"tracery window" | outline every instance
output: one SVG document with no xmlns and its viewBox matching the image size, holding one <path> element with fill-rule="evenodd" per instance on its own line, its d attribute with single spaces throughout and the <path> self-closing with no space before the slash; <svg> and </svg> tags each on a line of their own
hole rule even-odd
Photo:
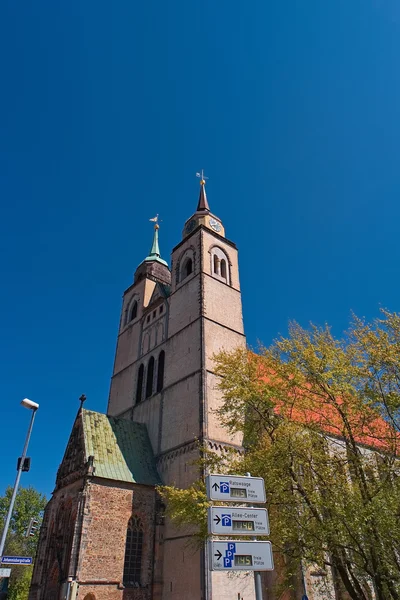
<svg viewBox="0 0 400 600">
<path fill-rule="evenodd" d="M 141 584 L 141 572 L 143 548 L 143 527 L 140 519 L 136 516 L 132 516 L 128 523 L 126 541 L 123 580 L 124 587 L 139 587 Z"/>
</svg>

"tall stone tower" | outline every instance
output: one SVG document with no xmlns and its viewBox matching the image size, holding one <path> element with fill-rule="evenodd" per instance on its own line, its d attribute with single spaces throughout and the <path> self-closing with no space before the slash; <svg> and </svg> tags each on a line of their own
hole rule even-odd
<svg viewBox="0 0 400 600">
<path fill-rule="evenodd" d="M 241 447 L 240 437 L 233 438 L 219 423 L 215 411 L 221 401 L 211 356 L 222 349 L 231 349 L 245 344 L 243 325 L 237 249 L 234 243 L 228 240 L 221 220 L 211 213 L 206 196 L 205 181 L 202 177 L 197 210 L 184 224 L 182 239 L 172 251 L 171 271 L 161 257 L 158 242 L 158 226 L 156 222 L 152 250 L 135 272 L 133 284 L 124 293 L 114 368 L 107 411 L 110 416 L 127 418 L 146 425 L 161 478 L 165 484 L 185 488 L 200 476 L 198 469 L 193 463 L 198 455 L 198 440 L 202 441 L 217 452 L 227 446 Z M 163 543 L 163 600 L 254 600 L 252 578 L 246 575 L 230 576 L 224 573 L 211 573 L 208 568 L 207 549 L 196 551 L 188 543 L 190 537 L 166 522 Z"/>
</svg>

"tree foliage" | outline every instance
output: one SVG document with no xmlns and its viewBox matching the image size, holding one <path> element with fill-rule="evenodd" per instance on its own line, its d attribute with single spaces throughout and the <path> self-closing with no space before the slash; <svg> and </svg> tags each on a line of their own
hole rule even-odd
<svg viewBox="0 0 400 600">
<path fill-rule="evenodd" d="M 39 535 L 39 528 L 35 531 L 33 536 L 25 537 L 26 532 L 31 518 L 37 519 L 40 525 L 43 511 L 47 502 L 46 497 L 38 492 L 32 487 L 25 488 L 21 487 L 18 491 L 7 537 L 4 554 L 6 555 L 29 556 L 35 556 Z M 12 566 L 8 597 L 11 600 L 27 600 L 30 582 L 32 575 L 33 568 L 29 566 Z M 0 522 L 4 523 L 10 504 L 12 492 L 12 488 L 8 487 L 4 496 L 0 497 Z"/>
<path fill-rule="evenodd" d="M 354 316 L 348 332 L 340 339 L 336 339 L 327 326 L 304 329 L 295 323 L 290 324 L 289 337 L 276 340 L 271 347 L 254 354 L 242 349 L 221 353 L 214 359 L 224 399 L 218 415 L 230 432 L 242 432 L 246 452 L 231 461 L 228 471 L 240 473 L 250 472 L 265 479 L 271 526 L 271 539 L 276 550 L 284 554 L 288 574 L 294 573 L 300 563 L 333 569 L 339 583 L 338 594 L 345 590 L 352 600 L 371 600 L 373 591 L 377 600 L 400 600 L 400 463 L 399 459 L 400 421 L 400 316 L 383 310 L 380 318 L 369 324 Z M 180 517 L 180 523 L 204 523 L 205 495 L 200 493 L 200 483 L 188 490 L 165 489 L 164 494 L 171 502 L 169 508 L 172 518 Z M 199 535 L 205 531 L 204 524 Z"/>
</svg>

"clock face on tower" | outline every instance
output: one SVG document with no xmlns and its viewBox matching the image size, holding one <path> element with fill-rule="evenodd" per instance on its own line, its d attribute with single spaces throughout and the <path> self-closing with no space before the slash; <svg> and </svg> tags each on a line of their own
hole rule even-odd
<svg viewBox="0 0 400 600">
<path fill-rule="evenodd" d="M 209 219 L 209 224 L 210 228 L 217 232 L 220 232 L 221 230 L 221 225 L 216 219 L 212 218 Z"/>
<path fill-rule="evenodd" d="M 189 221 L 186 226 L 185 229 L 186 234 L 188 234 L 192 232 L 196 226 L 196 221 L 193 219 Z"/>
</svg>

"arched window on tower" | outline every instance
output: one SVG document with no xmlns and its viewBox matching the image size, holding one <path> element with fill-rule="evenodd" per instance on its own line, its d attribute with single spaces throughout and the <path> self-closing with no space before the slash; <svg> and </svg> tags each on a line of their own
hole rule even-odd
<svg viewBox="0 0 400 600">
<path fill-rule="evenodd" d="M 150 397 L 152 395 L 153 391 L 153 387 L 154 367 L 154 357 L 151 357 L 148 364 L 147 370 L 146 391 L 146 398 Z"/>
<path fill-rule="evenodd" d="M 213 246 L 210 251 L 210 264 L 211 272 L 212 276 L 220 281 L 229 285 L 231 284 L 230 279 L 230 272 L 229 259 L 227 255 L 223 249 L 217 246 Z"/>
<path fill-rule="evenodd" d="M 144 366 L 145 365 L 141 364 L 138 371 L 137 383 L 136 394 L 136 404 L 140 403 L 142 399 L 143 388 L 144 370 Z"/>
<path fill-rule="evenodd" d="M 138 305 L 137 301 L 134 301 L 130 310 L 129 317 L 129 321 L 130 321 L 134 320 L 137 317 Z"/>
<path fill-rule="evenodd" d="M 214 273 L 218 274 L 219 276 L 219 262 L 220 262 L 218 257 L 215 253 L 214 255 L 213 260 L 213 267 Z"/>
<path fill-rule="evenodd" d="M 183 266 L 182 271 L 183 275 L 183 279 L 190 275 L 193 271 L 193 263 L 191 258 L 187 258 L 184 263 Z"/>
<path fill-rule="evenodd" d="M 226 279 L 227 277 L 227 273 L 226 260 L 224 259 L 223 258 L 220 262 L 220 274 L 222 278 Z"/>
<path fill-rule="evenodd" d="M 157 380 L 157 392 L 159 392 L 163 389 L 164 381 L 164 372 L 165 356 L 165 352 L 161 351 L 159 355 L 158 361 Z"/>
<path fill-rule="evenodd" d="M 139 587 L 141 583 L 141 573 L 143 544 L 143 529 L 141 521 L 138 517 L 132 516 L 128 523 L 126 541 L 123 580 L 123 585 L 126 587 Z"/>
</svg>

